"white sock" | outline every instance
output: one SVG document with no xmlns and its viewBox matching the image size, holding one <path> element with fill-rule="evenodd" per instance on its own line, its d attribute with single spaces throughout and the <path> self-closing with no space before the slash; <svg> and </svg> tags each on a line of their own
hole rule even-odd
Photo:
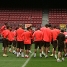
<svg viewBox="0 0 67 67">
<path fill-rule="evenodd" d="M 11 51 L 11 48 L 9 48 L 9 51 Z"/>
<path fill-rule="evenodd" d="M 34 53 L 34 57 L 36 57 L 36 53 Z"/>
<path fill-rule="evenodd" d="M 20 51 L 21 53 L 21 48 Z"/>
<path fill-rule="evenodd" d="M 61 60 L 59 58 L 56 60 Z"/>
<path fill-rule="evenodd" d="M 13 50 L 13 53 L 15 53 L 15 50 Z"/>
<path fill-rule="evenodd" d="M 42 54 L 40 52 L 40 57 L 42 57 Z"/>
<path fill-rule="evenodd" d="M 15 50 L 14 54 L 18 53 L 16 52 Z"/>
<path fill-rule="evenodd" d="M 42 50 L 42 53 L 45 57 L 45 54 Z"/>
<path fill-rule="evenodd" d="M 31 53 L 32 53 L 30 49 L 29 51 Z"/>
<path fill-rule="evenodd" d="M 22 52 L 21 55 L 21 57 L 24 57 L 24 52 Z"/>
<path fill-rule="evenodd" d="M 65 56 L 67 55 L 66 53 Z"/>
<path fill-rule="evenodd" d="M 44 54 L 43 50 L 42 53 L 43 54 Z"/>
<path fill-rule="evenodd" d="M 57 55 L 55 53 L 55 57 L 57 60 Z"/>
<path fill-rule="evenodd" d="M 17 57 L 19 57 L 20 53 L 18 51 L 17 53 Z"/>
<path fill-rule="evenodd" d="M 52 54 L 53 56 L 53 53 Z"/>
<path fill-rule="evenodd" d="M 64 57 L 62 57 L 63 62 L 64 61 Z"/>
</svg>

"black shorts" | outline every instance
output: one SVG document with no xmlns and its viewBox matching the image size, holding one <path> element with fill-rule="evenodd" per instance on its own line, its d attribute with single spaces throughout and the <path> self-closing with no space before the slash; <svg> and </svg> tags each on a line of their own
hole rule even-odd
<svg viewBox="0 0 67 67">
<path fill-rule="evenodd" d="M 3 39 L 3 45 L 4 49 L 6 47 L 8 47 L 8 39 L 4 38 Z"/>
<path fill-rule="evenodd" d="M 43 43 L 40 45 L 44 46 L 44 41 L 40 41 Z"/>
<path fill-rule="evenodd" d="M 58 42 L 58 51 L 62 52 L 63 50 L 64 52 L 64 42 Z"/>
<path fill-rule="evenodd" d="M 55 51 L 57 47 L 57 40 L 56 40 L 54 41 L 53 42 L 53 47 Z"/>
<path fill-rule="evenodd" d="M 25 44 L 25 50 L 30 50 L 30 46 L 32 45 L 28 44 Z"/>
<path fill-rule="evenodd" d="M 58 48 L 59 53 L 60 52 L 64 51 L 64 45 L 59 45 Z"/>
<path fill-rule="evenodd" d="M 53 46 L 53 40 L 52 38 L 51 43 Z"/>
<path fill-rule="evenodd" d="M 37 49 L 39 47 L 40 50 L 42 46 L 42 41 L 35 41 L 35 49 Z"/>
<path fill-rule="evenodd" d="M 16 47 L 16 40 L 13 40 L 13 46 Z"/>
<path fill-rule="evenodd" d="M 31 39 L 31 46 L 33 43 L 33 39 Z"/>
<path fill-rule="evenodd" d="M 8 41 L 8 45 L 12 45 L 12 42 L 14 41 Z"/>
<path fill-rule="evenodd" d="M 44 40 L 44 47 L 50 47 L 50 42 L 45 42 Z"/>
<path fill-rule="evenodd" d="M 24 42 L 22 41 L 17 41 L 17 48 L 18 48 L 21 49 L 19 48 L 24 49 Z"/>
</svg>

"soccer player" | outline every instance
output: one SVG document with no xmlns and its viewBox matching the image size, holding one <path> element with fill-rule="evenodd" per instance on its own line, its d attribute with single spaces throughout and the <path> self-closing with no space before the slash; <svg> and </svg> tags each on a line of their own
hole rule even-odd
<svg viewBox="0 0 67 67">
<path fill-rule="evenodd" d="M 65 36 L 65 46 L 64 47 L 65 57 L 67 57 L 67 32 L 66 31 L 64 32 Z"/>
<path fill-rule="evenodd" d="M 17 43 L 17 57 L 19 57 L 20 55 L 20 50 L 21 48 L 21 57 L 24 57 L 24 46 L 22 34 L 24 33 L 24 31 L 22 27 L 22 24 L 19 24 L 19 27 L 16 31 Z"/>
<path fill-rule="evenodd" d="M 37 48 L 39 47 L 40 51 L 40 57 L 42 57 L 42 50 L 41 49 L 42 45 L 43 35 L 42 30 L 41 32 L 39 28 L 33 33 L 33 37 L 35 44 L 34 57 L 36 57 Z"/>
<path fill-rule="evenodd" d="M 3 29 L 4 31 L 7 27 L 8 25 L 9 24 L 5 22 L 3 26 L 1 27 L 0 32 L 1 32 L 0 35 L 2 35 Z M 2 45 L 2 49 L 3 51 L 3 47 Z"/>
<path fill-rule="evenodd" d="M 26 54 L 25 57 L 28 58 L 29 56 L 29 51 L 31 44 L 32 33 L 30 31 L 30 26 L 29 28 L 28 26 L 27 31 L 25 31 L 22 35 L 24 38 L 24 42 Z"/>
<path fill-rule="evenodd" d="M 7 53 L 8 41 L 8 35 L 10 31 L 9 30 L 9 26 L 7 26 L 5 30 L 4 29 L 2 33 L 3 41 L 3 48 L 4 46 L 3 55 L 4 57 L 8 56 Z"/>
<path fill-rule="evenodd" d="M 6 29 L 6 28 L 8 25 L 8 23 L 4 23 L 4 24 L 1 28 L 1 32 Z"/>
<path fill-rule="evenodd" d="M 48 24 L 46 24 L 44 29 L 43 32 L 43 38 L 45 50 L 45 55 L 46 53 L 45 58 L 49 57 L 48 56 L 48 51 L 50 46 L 51 38 L 51 31 Z"/>
<path fill-rule="evenodd" d="M 57 58 L 56 52 L 57 44 L 57 37 L 60 32 L 58 34 L 58 28 L 57 30 L 55 25 L 52 31 L 53 39 L 53 47 L 52 54 L 50 56 L 56 55 L 55 56 L 56 60 Z"/>
<path fill-rule="evenodd" d="M 8 39 L 9 43 L 8 41 L 9 47 L 9 52 L 12 52 L 12 47 L 11 49 L 14 38 L 14 34 L 12 30 L 12 27 L 9 27 L 9 31 L 10 31 L 8 35 Z"/>
<path fill-rule="evenodd" d="M 48 28 L 49 28 L 51 32 L 50 43 L 51 46 L 52 38 L 53 38 L 52 33 L 52 25 L 50 24 L 48 24 Z M 50 53 L 50 46 L 48 48 L 48 53 Z"/>
<path fill-rule="evenodd" d="M 13 45 L 13 54 L 16 54 L 16 45 L 17 47 L 16 42 L 16 30 L 19 28 L 16 28 L 13 32 L 14 36 Z"/>
<path fill-rule="evenodd" d="M 44 45 L 44 41 L 42 39 L 42 48 L 41 46 L 42 51 L 42 55 L 46 56 L 45 55 L 45 50 Z M 44 29 L 47 27 L 43 26 L 45 27 L 41 27 L 40 29 L 42 32 L 43 33 L 44 33 Z"/>
<path fill-rule="evenodd" d="M 31 45 L 29 51 L 31 53 L 32 53 L 31 48 L 33 43 L 33 39 L 31 37 Z M 29 30 L 33 36 L 33 31 L 31 26 L 30 25 L 30 30 Z"/>
<path fill-rule="evenodd" d="M 61 62 L 64 61 L 63 54 L 62 52 L 64 51 L 64 47 L 65 39 L 64 30 L 61 30 L 61 33 L 57 36 L 58 46 L 58 57 L 57 62 Z M 62 60 L 59 58 L 62 57 Z"/>
</svg>

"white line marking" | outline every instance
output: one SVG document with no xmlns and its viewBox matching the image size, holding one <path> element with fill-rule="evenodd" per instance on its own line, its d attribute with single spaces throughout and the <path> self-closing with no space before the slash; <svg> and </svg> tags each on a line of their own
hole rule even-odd
<svg viewBox="0 0 67 67">
<path fill-rule="evenodd" d="M 25 67 L 30 60 L 34 53 L 31 54 L 31 55 L 21 67 Z"/>
</svg>

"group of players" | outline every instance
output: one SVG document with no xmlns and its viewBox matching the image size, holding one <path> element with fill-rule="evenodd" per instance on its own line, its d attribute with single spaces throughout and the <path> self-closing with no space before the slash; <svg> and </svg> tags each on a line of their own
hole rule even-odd
<svg viewBox="0 0 67 67">
<path fill-rule="evenodd" d="M 1 31 L 0 34 L 2 38 L 3 44 L 3 55 L 4 57 L 9 56 L 7 54 L 7 50 L 8 48 L 6 47 L 9 47 L 9 51 L 15 53 L 18 58 L 21 54 L 21 57 L 25 57 L 28 58 L 29 57 L 30 49 L 31 51 L 32 42 L 34 42 L 34 57 L 36 57 L 38 47 L 39 47 L 40 53 L 39 57 L 40 56 L 41 58 L 43 54 L 44 55 L 46 59 L 48 56 L 48 52 L 50 48 L 50 47 L 52 43 L 53 49 L 52 50 L 52 54 L 49 56 L 55 56 L 55 57 L 57 60 L 57 62 L 61 62 L 64 61 L 63 53 L 61 52 L 64 52 L 64 55 L 67 56 L 67 32 L 64 32 L 63 28 L 62 30 L 56 28 L 56 26 L 52 27 L 51 26 L 50 24 L 46 24 L 44 27 L 38 28 L 33 32 L 32 29 L 31 25 L 30 27 L 27 27 L 27 30 L 24 30 L 22 26 L 22 24 L 20 24 L 17 26 L 19 27 L 14 30 L 13 31 L 11 26 L 10 26 L 6 23 L 1 27 Z M 56 50 L 57 52 L 57 47 L 58 49 L 58 54 L 57 54 Z M 60 59 L 62 56 L 62 60 Z"/>
</svg>

